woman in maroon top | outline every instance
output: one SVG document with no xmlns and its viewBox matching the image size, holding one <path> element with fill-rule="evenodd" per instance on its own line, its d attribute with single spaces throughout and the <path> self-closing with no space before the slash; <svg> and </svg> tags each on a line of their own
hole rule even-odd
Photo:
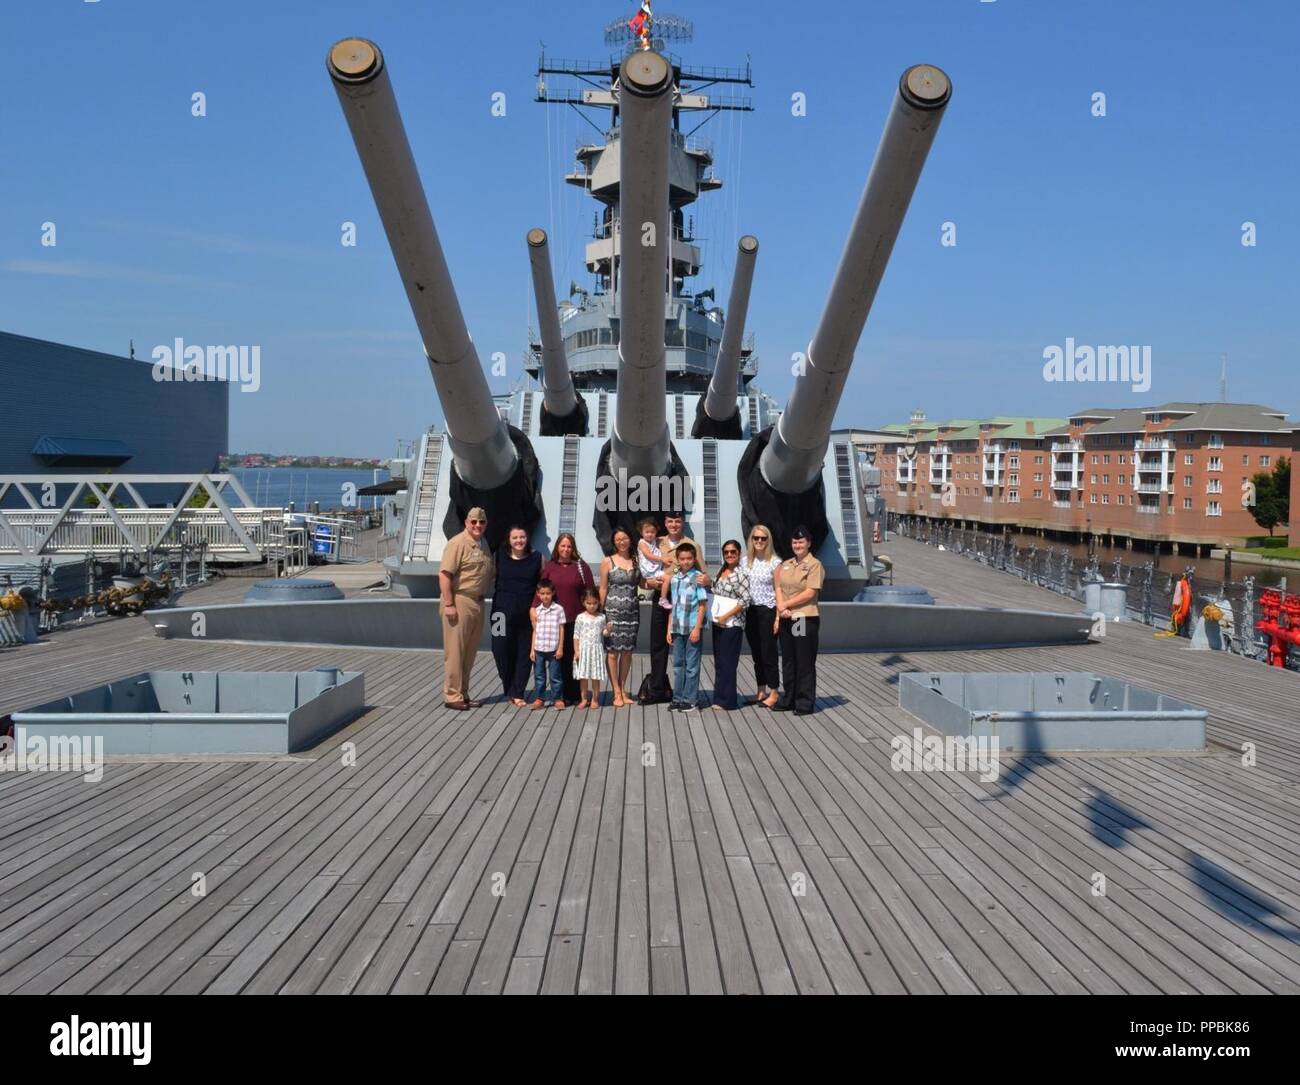
<svg viewBox="0 0 1300 1085">
<path fill-rule="evenodd" d="M 564 611 L 566 622 L 564 627 L 565 651 L 561 661 L 563 699 L 568 703 L 576 703 L 579 698 L 579 684 L 572 674 L 573 662 L 572 640 L 576 618 L 583 612 L 581 600 L 584 589 L 597 586 L 590 567 L 579 555 L 573 535 L 564 531 L 557 539 L 551 558 L 542 569 L 541 577 L 552 581 L 555 589 L 555 599 Z"/>
</svg>

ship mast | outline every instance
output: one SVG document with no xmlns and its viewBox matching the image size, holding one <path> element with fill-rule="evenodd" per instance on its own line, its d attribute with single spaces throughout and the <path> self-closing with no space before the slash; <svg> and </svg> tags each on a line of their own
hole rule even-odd
<svg viewBox="0 0 1300 1085">
<path fill-rule="evenodd" d="M 693 67 L 667 51 L 669 46 L 693 39 L 693 25 L 682 17 L 654 13 L 646 1 L 630 20 L 617 20 L 605 28 L 605 44 L 619 48 L 606 62 L 587 62 L 541 57 L 537 69 L 537 102 L 569 107 L 589 125 L 595 137 L 576 148 L 577 169 L 565 175 L 564 182 L 582 189 L 602 206 L 583 259 L 597 283 L 590 295 L 573 286 L 559 306 L 567 353 L 578 389 L 612 388 L 616 376 L 620 318 L 617 308 L 622 240 L 620 225 L 620 66 L 629 53 L 655 51 L 665 56 L 672 68 L 669 189 L 670 269 L 666 284 L 668 369 L 670 385 L 678 391 L 704 391 L 714 368 L 725 314 L 716 305 L 704 306 L 715 297 L 714 289 L 692 293 L 685 284 L 701 273 L 701 253 L 685 212 L 701 195 L 719 190 L 723 183 L 713 172 L 713 149 L 691 136 L 720 114 L 753 112 L 752 101 L 730 88 L 754 86 L 750 68 Z M 541 342 L 535 343 L 524 368 L 535 375 L 540 372 Z M 752 379 L 755 370 L 746 351 L 740 382 Z M 574 319 L 579 312 L 593 320 Z"/>
</svg>

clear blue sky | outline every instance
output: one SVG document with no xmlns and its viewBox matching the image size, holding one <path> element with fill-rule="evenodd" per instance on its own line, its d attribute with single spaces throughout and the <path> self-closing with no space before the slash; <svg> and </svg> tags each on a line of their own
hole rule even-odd
<svg viewBox="0 0 1300 1085">
<path fill-rule="evenodd" d="M 694 19 L 697 40 L 679 53 L 696 64 L 740 64 L 752 56 L 758 110 L 741 123 L 713 121 L 720 175 L 733 186 L 698 204 L 708 266 L 695 285 L 725 292 L 736 233 L 753 231 L 762 241 L 750 318 L 762 361 L 761 386 L 783 400 L 791 385 L 790 356 L 807 345 L 901 70 L 920 60 L 946 68 L 955 92 L 861 344 L 839 416 L 840 425 L 894 422 L 919 405 L 932 417 L 1067 413 L 1074 407 L 1217 398 L 1220 353 L 1229 353 L 1231 399 L 1267 403 L 1300 416 L 1296 59 L 1300 20 L 1294 0 L 1093 0 L 912 0 L 783 4 L 665 0 L 658 8 Z M 122 354 L 133 337 L 139 357 L 181 335 L 187 342 L 262 345 L 262 390 L 232 396 L 232 448 L 380 456 L 440 417 L 415 329 L 323 62 L 328 45 L 344 35 L 369 35 L 383 46 L 462 303 L 481 356 L 504 350 L 516 377 L 531 313 L 524 234 L 534 224 L 553 229 L 560 289 L 582 272 L 580 234 L 596 205 L 556 183 L 581 129 L 572 111 L 532 102 L 539 42 L 554 56 L 603 59 L 602 26 L 635 10 L 632 0 L 473 3 L 193 0 L 12 0 L 5 12 L 10 74 L 0 106 L 0 329 Z M 1113 385 L 1045 384 L 1041 351 L 1068 338 L 1087 344 L 1151 344 L 1155 380 L 1144 396 Z M 338 244 L 343 220 L 359 224 L 358 248 Z M 957 247 L 939 245 L 942 222 L 957 223 Z M 57 224 L 57 247 L 40 246 L 42 222 Z M 1241 223 L 1257 223 L 1258 246 L 1242 247 Z M 206 93 L 208 116 L 191 117 L 192 92 Z M 1092 92 L 1107 94 L 1107 117 L 1090 115 Z M 807 117 L 790 115 L 793 92 L 807 94 Z M 507 93 L 505 118 L 490 115 L 493 92 Z"/>
</svg>

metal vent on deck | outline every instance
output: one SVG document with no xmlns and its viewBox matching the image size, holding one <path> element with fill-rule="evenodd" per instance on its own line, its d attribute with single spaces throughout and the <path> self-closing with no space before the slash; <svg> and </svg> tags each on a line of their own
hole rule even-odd
<svg viewBox="0 0 1300 1085">
<path fill-rule="evenodd" d="M 720 505 L 718 486 L 717 443 L 715 438 L 705 438 L 702 442 L 704 505 L 704 561 L 712 570 L 721 565 L 721 541 Z"/>
<path fill-rule="evenodd" d="M 527 435 L 531 435 L 531 430 L 533 407 L 533 399 L 534 393 L 525 391 L 523 394 L 523 402 L 521 424 L 521 431 Z"/>
<path fill-rule="evenodd" d="M 760 432 L 759 400 L 757 396 L 752 395 L 748 397 L 749 417 L 749 436 L 752 437 Z"/>
<path fill-rule="evenodd" d="M 600 392 L 598 401 L 597 436 L 601 438 L 606 437 L 607 422 L 608 416 L 608 394 L 604 392 Z"/>
<path fill-rule="evenodd" d="M 836 473 L 843 530 L 844 553 L 847 564 L 861 566 L 863 562 L 860 525 L 858 519 L 858 505 L 850 449 L 844 442 L 834 444 Z"/>
<path fill-rule="evenodd" d="M 685 411 L 684 406 L 684 396 L 679 394 L 674 396 L 675 406 L 675 437 L 678 439 L 684 439 L 685 435 L 684 428 L 685 423 L 684 418 Z"/>
<path fill-rule="evenodd" d="M 577 482 L 579 455 L 579 438 L 574 435 L 566 435 L 563 456 L 559 526 L 560 532 L 576 533 L 577 507 Z"/>
</svg>

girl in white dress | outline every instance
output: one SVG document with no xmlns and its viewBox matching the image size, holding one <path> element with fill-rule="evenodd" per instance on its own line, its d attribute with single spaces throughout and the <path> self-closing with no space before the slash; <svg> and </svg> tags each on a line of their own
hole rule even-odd
<svg viewBox="0 0 1300 1085">
<path fill-rule="evenodd" d="M 605 652 L 603 637 L 606 624 L 605 615 L 600 612 L 599 592 L 592 587 L 584 591 L 582 599 L 584 612 L 575 619 L 573 639 L 573 676 L 579 681 L 580 693 L 578 708 L 587 709 L 599 707 L 600 687 L 606 677 Z"/>
</svg>

